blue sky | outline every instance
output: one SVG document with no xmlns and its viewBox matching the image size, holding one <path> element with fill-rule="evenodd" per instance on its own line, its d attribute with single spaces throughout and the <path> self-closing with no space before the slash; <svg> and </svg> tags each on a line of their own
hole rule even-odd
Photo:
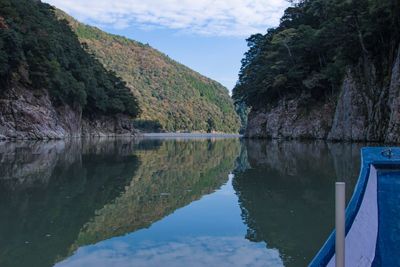
<svg viewBox="0 0 400 267">
<path fill-rule="evenodd" d="M 143 43 L 147 43 L 179 62 L 223 84 L 230 90 L 234 87 L 240 67 L 240 62 L 247 49 L 245 39 L 253 33 L 265 32 L 267 28 L 277 26 L 280 18 L 288 4 L 286 0 L 112 0 L 43 0 L 46 2 L 62 9 L 82 22 L 99 27 L 104 31 L 125 36 Z"/>
</svg>

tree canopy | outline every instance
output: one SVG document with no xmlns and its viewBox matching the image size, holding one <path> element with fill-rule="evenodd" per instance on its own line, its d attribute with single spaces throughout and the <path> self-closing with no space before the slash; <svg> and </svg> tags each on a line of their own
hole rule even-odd
<svg viewBox="0 0 400 267">
<path fill-rule="evenodd" d="M 160 131 L 207 132 L 205 131 L 232 133 L 239 132 L 240 122 L 227 89 L 219 83 L 207 78 L 183 65 L 148 45 L 131 40 L 121 36 L 114 35 L 104 32 L 99 29 L 79 22 L 58 9 L 57 16 L 61 19 L 65 19 L 69 21 L 71 27 L 87 50 L 92 54 L 109 70 L 114 71 L 125 81 L 140 103 L 142 113 L 135 122 L 135 126 L 144 131 Z"/>
<path fill-rule="evenodd" d="M 356 65 L 361 58 L 367 58 L 375 63 L 380 80 L 383 82 L 388 74 L 400 40 L 400 1 L 396 0 L 302 0 L 296 2 L 290 7 L 286 9 L 278 27 L 273 29 L 269 29 L 266 34 L 255 34 L 247 39 L 249 49 L 244 57 L 237 84 L 233 92 L 233 96 L 236 102 L 243 102 L 256 109 L 265 107 L 284 97 L 302 94 L 309 95 L 311 99 L 319 100 L 337 94 L 348 66 Z"/>
<path fill-rule="evenodd" d="M 25 0 L 0 0 L 0 75 L 1 91 L 5 89 L 16 74 L 27 72 L 29 76 L 29 86 L 34 89 L 48 89 L 55 105 L 68 104 L 75 107 L 81 106 L 85 115 L 102 114 L 108 115 L 121 113 L 136 117 L 140 112 L 138 102 L 124 82 L 112 72 L 105 69 L 99 61 L 85 51 L 67 22 L 58 20 L 52 7 L 39 1 Z"/>
</svg>

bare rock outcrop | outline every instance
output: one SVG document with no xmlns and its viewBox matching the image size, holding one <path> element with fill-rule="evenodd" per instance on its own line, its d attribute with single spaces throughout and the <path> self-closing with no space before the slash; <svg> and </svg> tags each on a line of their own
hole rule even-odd
<svg viewBox="0 0 400 267">
<path fill-rule="evenodd" d="M 312 103 L 304 106 L 303 97 L 281 100 L 276 106 L 261 110 L 252 110 L 249 115 L 246 136 L 252 138 L 295 139 L 323 139 L 337 141 L 366 141 L 396 143 L 400 143 L 400 46 L 389 74 L 390 80 L 385 82 L 378 78 L 377 71 L 373 63 L 366 56 L 361 60 L 358 66 L 349 69 L 342 84 L 342 89 L 337 100 L 327 100 L 323 103 Z"/>
<path fill-rule="evenodd" d="M 390 116 L 389 123 L 386 135 L 385 141 L 391 143 L 400 143 L 400 48 L 399 46 L 397 58 L 394 64 L 392 71 L 391 81 L 389 89 L 389 97 L 388 104 L 390 108 Z"/>
<path fill-rule="evenodd" d="M 94 136 L 133 136 L 135 133 L 131 120 L 126 116 L 121 115 L 107 116 L 94 115 L 90 118 L 82 116 L 82 111 L 80 107 L 73 108 L 67 105 L 63 105 L 57 107 L 52 104 L 49 94 L 47 90 L 32 90 L 18 83 L 0 95 L 0 139 L 61 139 L 71 137 Z"/>
<path fill-rule="evenodd" d="M 283 100 L 278 103 L 278 105 L 267 111 L 263 110 L 250 112 L 246 134 L 246 136 L 254 138 L 271 138 L 276 139 L 280 138 L 285 139 L 325 139 L 329 132 L 332 121 L 332 115 L 334 111 L 334 105 L 331 103 L 320 104 L 312 107 L 306 107 L 301 105 L 301 99 L 292 99 L 288 100 Z"/>
<path fill-rule="evenodd" d="M 387 103 L 389 87 L 378 81 L 376 67 L 365 57 L 358 66 L 349 70 L 344 80 L 342 87 L 342 91 L 338 99 L 336 110 L 331 131 L 328 136 L 328 140 L 363 141 L 381 141 L 385 140 L 388 119 L 390 115 Z"/>
<path fill-rule="evenodd" d="M 360 93 L 357 89 L 357 85 L 350 72 L 349 71 L 343 83 L 343 88 L 338 100 L 332 126 L 327 139 L 334 140 L 343 140 L 347 141 L 354 140 L 361 140 L 365 139 L 365 135 L 364 130 L 367 123 L 367 119 L 364 101 Z"/>
</svg>

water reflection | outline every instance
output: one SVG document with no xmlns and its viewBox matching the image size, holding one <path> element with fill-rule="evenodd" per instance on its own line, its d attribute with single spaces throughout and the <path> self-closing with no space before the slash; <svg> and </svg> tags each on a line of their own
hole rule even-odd
<svg viewBox="0 0 400 267">
<path fill-rule="evenodd" d="M 285 266 L 306 266 L 322 245 L 333 228 L 334 222 L 334 181 L 343 179 L 347 184 L 347 198 L 349 199 L 356 181 L 359 168 L 361 145 L 349 144 L 327 144 L 323 142 L 300 143 L 296 142 L 280 142 L 246 141 L 248 160 L 251 167 L 245 171 L 236 173 L 233 185 L 238 195 L 243 218 L 248 227 L 246 238 L 254 242 L 266 242 L 269 248 L 275 248 L 279 250 Z"/>
<path fill-rule="evenodd" d="M 127 140 L 100 139 L 88 141 L 82 140 L 37 143 L 0 143 L 0 266 L 10 267 L 51 266 L 73 267 L 84 266 L 266 266 L 305 266 L 325 241 L 333 227 L 334 185 L 335 180 L 346 180 L 349 199 L 358 174 L 360 145 L 317 142 L 240 141 L 236 139 L 175 139 Z"/>
<path fill-rule="evenodd" d="M 136 171 L 138 163 L 136 156 L 132 155 L 132 145 L 118 142 L 91 142 L 71 141 L 73 142 L 23 143 L 4 143 L 0 145 L 0 266 L 52 266 L 54 262 L 68 255 L 70 251 L 70 247 L 78 235 L 80 229 L 94 214 L 95 210 L 100 208 L 120 194 Z"/>
<path fill-rule="evenodd" d="M 221 187 L 228 179 L 228 175 L 234 167 L 234 161 L 240 149 L 239 141 L 235 139 L 215 141 L 207 140 L 178 141 L 146 140 L 139 141 L 101 139 L 89 141 L 81 140 L 40 143 L 25 142 L 19 143 L 0 143 L 0 266 L 50 266 L 70 255 L 79 247 L 138 230 L 147 227 L 178 209 Z"/>
<path fill-rule="evenodd" d="M 112 237 L 135 231 L 135 230 L 148 227 L 154 222 L 168 215 L 178 209 L 221 187 L 228 179 L 228 174 L 234 169 L 234 161 L 240 150 L 239 140 L 233 139 L 227 140 L 211 141 L 212 140 L 183 141 L 171 140 L 163 142 L 159 149 L 153 150 L 138 150 L 136 154 L 141 162 L 139 169 L 126 187 L 123 194 L 114 201 L 96 212 L 95 218 L 85 225 L 78 237 L 76 245 L 78 247 L 84 244 L 97 242 Z M 140 147 L 148 147 L 155 140 L 145 140 L 140 143 Z"/>
<path fill-rule="evenodd" d="M 279 253 L 276 249 L 266 249 L 264 243 L 255 243 L 243 238 L 246 228 L 240 217 L 240 210 L 237 204 L 237 198 L 230 181 L 215 193 L 208 195 L 184 208 L 178 210 L 173 214 L 154 224 L 151 228 L 142 230 L 120 237 L 114 238 L 89 246 L 80 248 L 74 256 L 56 265 L 57 267 L 112 266 L 145 266 L 149 267 L 164 266 L 239 266 L 262 266 L 279 267 L 283 266 Z"/>
</svg>

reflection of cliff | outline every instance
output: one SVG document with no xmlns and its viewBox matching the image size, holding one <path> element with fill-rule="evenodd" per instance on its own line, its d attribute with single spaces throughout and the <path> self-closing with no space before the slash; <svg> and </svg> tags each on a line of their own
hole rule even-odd
<svg viewBox="0 0 400 267">
<path fill-rule="evenodd" d="M 233 184 L 238 195 L 243 217 L 248 227 L 247 239 L 257 242 L 264 240 L 269 248 L 277 248 L 280 252 L 286 266 L 306 266 L 324 242 L 331 231 L 334 223 L 334 184 L 336 178 L 347 181 L 349 198 L 357 177 L 359 166 L 359 151 L 360 145 L 342 144 L 327 144 L 322 142 L 302 143 L 297 142 L 257 141 L 247 141 L 246 146 L 251 169 L 236 174 Z"/>
<path fill-rule="evenodd" d="M 235 139 L 213 141 L 209 140 L 183 142 L 170 140 L 164 142 L 157 151 L 148 150 L 137 152 L 141 165 L 123 194 L 114 201 L 96 212 L 96 216 L 93 221 L 89 222 L 81 232 L 75 246 L 97 242 L 112 237 L 148 227 L 154 222 L 168 215 L 177 209 L 186 205 L 217 189 L 228 180 L 228 174 L 233 170 L 235 160 L 239 153 L 240 145 L 239 141 Z M 146 140 L 140 145 L 145 146 Z"/>
<path fill-rule="evenodd" d="M 248 160 L 252 168 L 269 166 L 268 167 L 288 176 L 298 175 L 306 171 L 319 172 L 320 177 L 330 177 L 335 181 L 345 181 L 350 185 L 349 188 L 353 187 L 356 180 L 353 178 L 358 175 L 360 160 L 360 150 L 363 144 L 337 143 L 327 143 L 323 141 L 298 142 L 282 141 L 272 140 L 274 141 L 258 140 L 247 140 L 245 146 L 248 156 Z M 347 193 L 351 194 L 351 190 Z"/>
<path fill-rule="evenodd" d="M 94 211 L 115 199 L 129 182 L 137 167 L 137 157 L 133 155 L 134 143 L 108 140 L 87 142 L 83 140 L 68 141 L 33 143 L 6 143 L 0 144 L 0 266 L 4 267 L 11 266 L 15 267 L 24 266 L 52 266 L 57 259 L 67 255 L 71 244 L 75 241 L 82 226 L 94 216 Z"/>
<path fill-rule="evenodd" d="M 241 141 L 241 146 L 240 153 L 236 160 L 234 172 L 243 172 L 248 169 L 251 168 L 248 158 L 246 146 L 244 145 L 244 141 Z"/>
<path fill-rule="evenodd" d="M 65 163 L 77 160 L 81 156 L 76 153 L 79 147 L 78 142 L 35 142 L 28 141 L 13 143 L 9 142 L 5 143 L 0 143 L 0 178 L 2 185 L 6 186 L 10 189 L 20 190 L 24 188 L 35 186 L 42 186 L 48 183 L 56 164 L 61 161 Z M 63 152 L 68 151 L 68 153 Z"/>
</svg>

